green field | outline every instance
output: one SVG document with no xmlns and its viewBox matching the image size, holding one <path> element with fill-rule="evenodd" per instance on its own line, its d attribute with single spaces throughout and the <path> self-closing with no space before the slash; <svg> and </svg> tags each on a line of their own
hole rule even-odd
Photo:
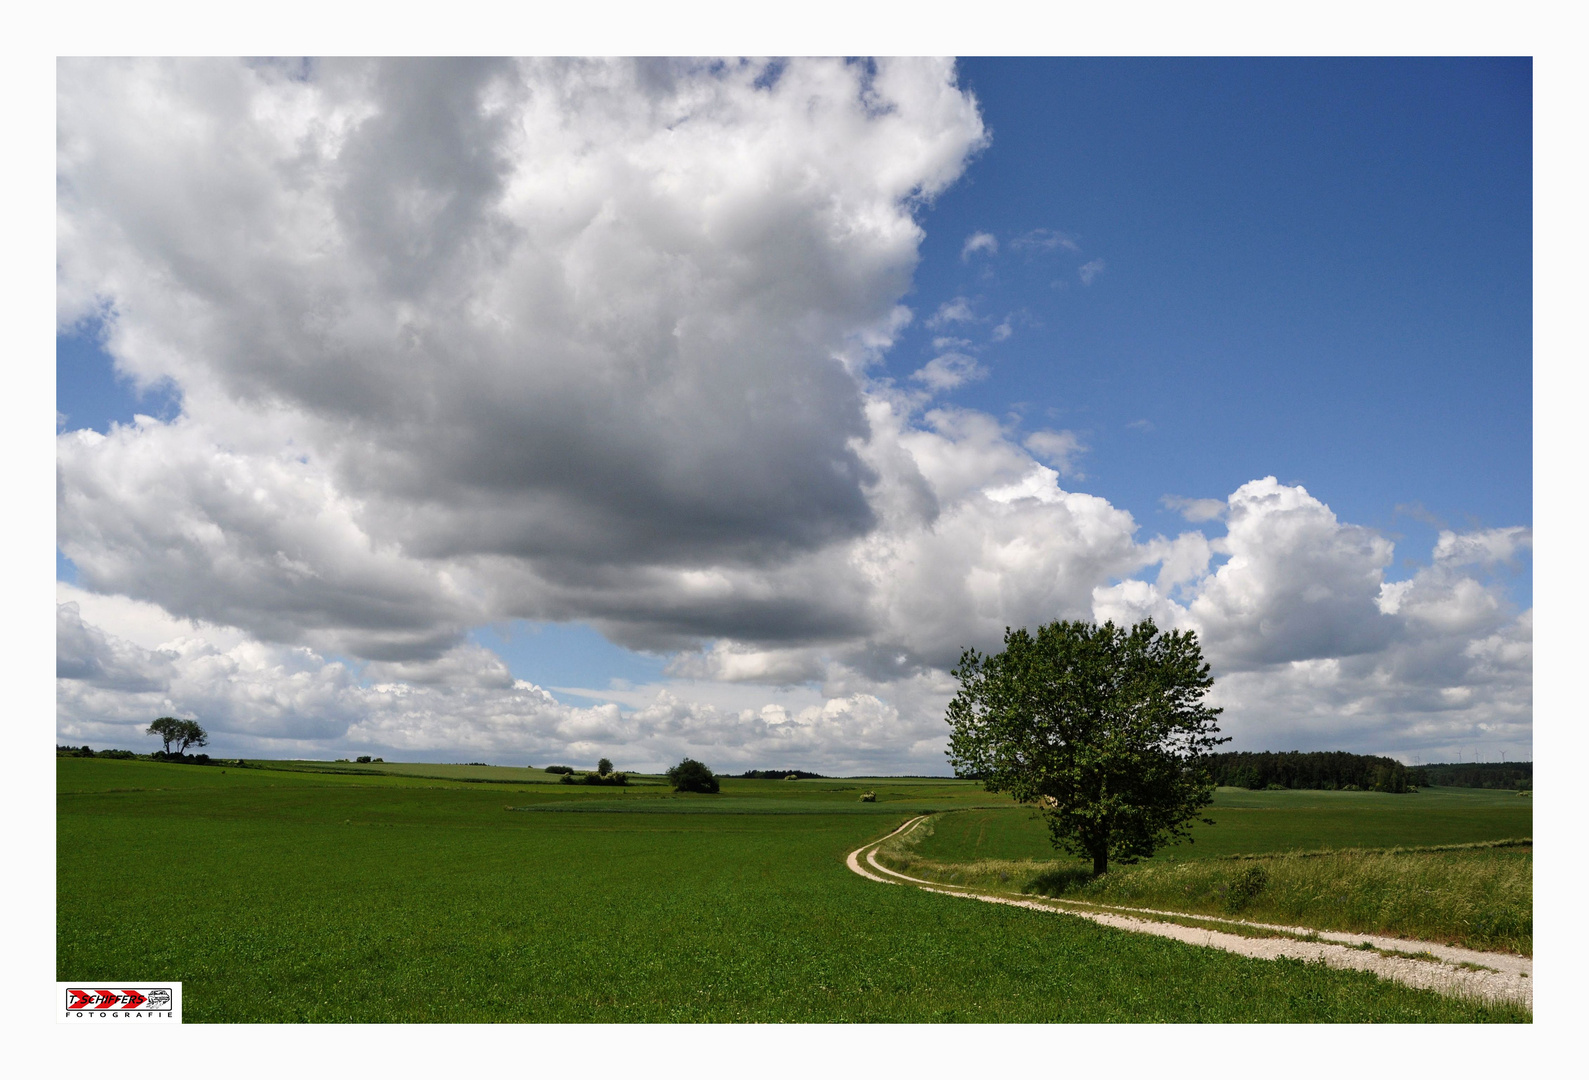
<svg viewBox="0 0 1589 1080">
<path fill-rule="evenodd" d="M 719 796 L 683 796 L 647 784 L 625 790 L 557 785 L 539 770 L 462 766 L 355 766 L 300 763 L 281 769 L 221 769 L 136 761 L 58 759 L 58 979 L 181 979 L 189 1022 L 306 1021 L 991 1021 L 1527 1021 L 1520 1009 L 1477 1005 L 1318 965 L 1253 960 L 1050 915 L 863 881 L 842 865 L 845 853 L 920 811 L 974 807 L 997 801 L 968 782 L 907 780 L 725 781 Z M 877 803 L 859 803 L 861 790 L 876 790 Z"/>
<path fill-rule="evenodd" d="M 1221 787 L 1206 815 L 1215 825 L 1193 825 L 1192 842 L 1163 849 L 1153 861 L 1169 861 L 1243 854 L 1350 848 L 1422 847 L 1532 837 L 1532 798 L 1520 798 L 1515 792 L 1433 787 L 1413 794 L 1325 791 L 1253 791 Z M 1052 860 L 1056 855 L 1040 815 L 1033 809 L 1007 805 L 996 809 L 976 810 L 941 819 L 919 848 L 922 857 L 950 862 L 967 862 L 979 859 Z"/>
</svg>

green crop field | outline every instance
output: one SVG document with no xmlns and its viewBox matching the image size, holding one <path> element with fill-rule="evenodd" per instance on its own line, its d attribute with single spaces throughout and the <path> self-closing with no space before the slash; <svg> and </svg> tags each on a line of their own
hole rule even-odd
<svg viewBox="0 0 1589 1080">
<path fill-rule="evenodd" d="M 1532 798 L 1519 798 L 1516 792 L 1433 787 L 1414 794 L 1325 791 L 1253 791 L 1221 787 L 1206 815 L 1215 825 L 1193 825 L 1192 842 L 1163 849 L 1153 861 L 1175 860 L 1243 854 L 1363 847 L 1420 847 L 1532 837 Z M 959 863 L 981 859 L 1054 859 L 1055 853 L 1040 815 L 1032 809 L 1007 804 L 943 818 L 919 848 L 921 857 Z"/>
<path fill-rule="evenodd" d="M 1527 1011 L 1444 998 L 1359 974 L 1286 961 L 1268 963 L 1059 917 L 865 881 L 844 868 L 844 854 L 919 812 L 998 803 L 971 782 L 888 779 L 724 782 L 721 796 L 677 796 L 652 783 L 621 790 L 559 785 L 539 770 L 465 766 L 354 766 L 299 762 L 283 768 L 220 769 L 137 761 L 58 759 L 58 979 L 182 979 L 189 1022 L 308 1021 L 1002 1021 L 1521 1021 Z"/>
</svg>

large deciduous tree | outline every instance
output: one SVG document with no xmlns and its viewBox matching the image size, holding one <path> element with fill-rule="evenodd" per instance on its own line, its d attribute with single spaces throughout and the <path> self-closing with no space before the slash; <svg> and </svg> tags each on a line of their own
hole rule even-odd
<svg viewBox="0 0 1589 1080">
<path fill-rule="evenodd" d="M 1110 860 L 1129 864 L 1189 835 L 1191 823 L 1212 800 L 1213 785 L 1206 757 L 1220 742 L 1216 720 L 1220 710 L 1203 704 L 1213 682 L 1193 631 L 1161 632 L 1150 619 L 1129 628 L 1064 621 L 1041 626 L 1034 636 L 1024 629 L 1006 630 L 1004 651 L 990 656 L 966 649 L 953 673 L 961 685 L 946 714 L 952 730 L 948 755 L 957 775 L 981 778 L 989 791 L 1005 792 L 1042 810 L 1056 847 L 1093 860 L 1094 874 L 1106 873 Z"/>
</svg>

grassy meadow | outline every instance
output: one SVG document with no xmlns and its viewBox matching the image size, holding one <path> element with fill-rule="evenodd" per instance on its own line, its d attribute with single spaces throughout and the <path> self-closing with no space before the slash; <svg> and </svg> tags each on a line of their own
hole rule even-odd
<svg viewBox="0 0 1589 1080">
<path fill-rule="evenodd" d="M 1299 790 L 1271 791 L 1219 788 L 1206 815 L 1215 825 L 1194 824 L 1190 843 L 1164 849 L 1151 861 L 1160 862 L 1246 854 L 1353 848 L 1425 847 L 1528 838 L 1532 836 L 1532 798 L 1521 798 L 1514 791 L 1429 787 L 1415 794 Z M 1019 860 L 1052 860 L 1056 856 L 1046 827 L 1036 810 L 1006 803 L 995 808 L 975 810 L 941 819 L 919 849 L 922 857 L 947 862 L 968 862 L 980 859 Z"/>
<path fill-rule="evenodd" d="M 1216 824 L 1195 826 L 1192 843 L 1171 847 L 1136 865 L 1118 865 L 1094 880 L 1089 861 L 1056 856 L 1040 816 L 1028 808 L 977 809 L 935 816 L 879 853 L 886 865 L 929 879 L 1011 893 L 1030 893 L 1105 904 L 1147 907 L 1300 926 L 1439 941 L 1471 948 L 1532 954 L 1532 802 L 1511 792 L 1452 788 L 1401 795 L 1367 792 L 1219 790 L 1208 815 Z"/>
<path fill-rule="evenodd" d="M 949 810 L 931 842 L 1008 844 L 977 827 L 955 841 L 943 827 L 1002 801 L 969 782 L 895 779 L 774 781 L 725 779 L 720 796 L 678 795 L 645 776 L 620 789 L 561 785 L 540 770 L 460 765 L 282 763 L 244 769 L 98 759 L 58 758 L 58 979 L 182 979 L 189 1022 L 1075 1021 L 1404 1022 L 1527 1021 L 1525 1010 L 1460 1001 L 1313 964 L 1258 961 L 1066 918 L 865 881 L 844 868 L 844 853 L 926 810 Z"/>
</svg>

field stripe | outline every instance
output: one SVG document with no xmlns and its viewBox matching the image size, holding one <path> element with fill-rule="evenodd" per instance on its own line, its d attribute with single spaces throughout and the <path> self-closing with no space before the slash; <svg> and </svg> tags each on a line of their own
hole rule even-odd
<svg viewBox="0 0 1589 1080">
<path fill-rule="evenodd" d="M 876 858 L 877 849 L 886 841 L 919 825 L 929 814 L 910 819 L 885 837 L 869 842 L 847 854 L 846 865 L 863 878 L 889 884 L 910 884 L 929 892 L 1081 918 L 1118 929 L 1153 935 L 1260 959 L 1293 958 L 1322 963 L 1338 969 L 1363 970 L 1410 986 L 1456 996 L 1515 1003 L 1532 1010 L 1532 959 L 1502 954 L 1484 953 L 1428 942 L 1289 927 L 1176 912 L 1097 905 L 1085 906 L 1048 898 L 1041 900 L 994 895 L 920 879 L 883 866 Z M 1131 913 L 1196 919 L 1204 922 L 1225 923 L 1283 935 L 1313 935 L 1326 940 L 1306 941 L 1290 936 L 1254 937 L 1136 917 Z M 1334 942 L 1367 942 L 1380 949 L 1430 953 L 1439 960 L 1391 956 Z M 1484 965 L 1497 970 L 1482 971 L 1456 966 L 1464 962 Z M 862 857 L 877 873 L 862 866 Z"/>
</svg>

